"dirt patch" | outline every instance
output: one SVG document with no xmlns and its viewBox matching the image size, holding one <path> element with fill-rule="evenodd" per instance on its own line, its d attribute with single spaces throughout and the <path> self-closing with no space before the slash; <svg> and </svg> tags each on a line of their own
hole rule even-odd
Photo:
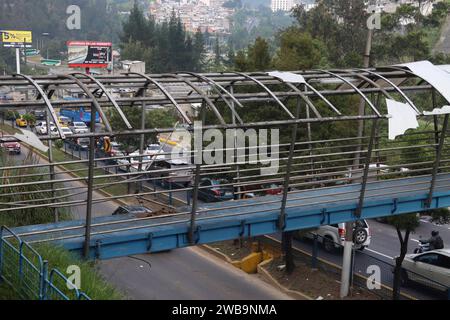
<svg viewBox="0 0 450 320">
<path fill-rule="evenodd" d="M 296 268 L 291 275 L 287 275 L 281 266 L 283 266 L 285 262 L 280 258 L 276 258 L 272 262 L 267 264 L 263 268 L 270 273 L 272 277 L 285 287 L 291 290 L 299 291 L 315 299 L 321 297 L 325 300 L 341 300 L 339 296 L 340 288 L 340 283 L 332 276 L 322 271 L 312 269 L 310 265 L 298 260 L 295 261 Z M 380 297 L 365 290 L 358 288 L 354 288 L 350 296 L 343 300 L 380 300 Z"/>
<path fill-rule="evenodd" d="M 209 246 L 219 251 L 227 256 L 232 260 L 241 260 L 246 257 L 252 253 L 251 247 L 252 241 L 246 240 L 242 241 L 238 240 L 231 241 L 227 241 L 215 243 L 210 244 Z"/>
</svg>

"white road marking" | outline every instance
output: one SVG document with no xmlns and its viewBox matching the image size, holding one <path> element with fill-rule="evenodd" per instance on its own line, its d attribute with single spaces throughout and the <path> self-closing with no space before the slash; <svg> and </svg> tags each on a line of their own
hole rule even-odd
<svg viewBox="0 0 450 320">
<path fill-rule="evenodd" d="M 368 248 L 364 249 L 370 252 L 374 253 L 387 258 L 389 259 L 393 259 L 393 257 L 387 255 L 371 249 Z"/>
</svg>

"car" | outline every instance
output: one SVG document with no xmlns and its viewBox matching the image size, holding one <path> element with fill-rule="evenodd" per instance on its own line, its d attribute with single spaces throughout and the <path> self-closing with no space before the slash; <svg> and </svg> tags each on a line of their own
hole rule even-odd
<svg viewBox="0 0 450 320">
<path fill-rule="evenodd" d="M 68 127 L 71 121 L 68 117 L 63 116 L 59 116 L 58 119 L 60 125 L 64 127 Z"/>
<path fill-rule="evenodd" d="M 117 164 L 121 166 L 117 167 L 122 171 L 126 172 L 130 171 L 131 172 L 139 172 L 139 167 L 141 161 L 142 163 L 142 169 L 145 170 L 146 166 L 146 164 L 151 162 L 152 161 L 151 157 L 146 155 L 142 155 L 141 156 L 139 152 L 136 152 L 129 154 L 129 156 L 125 158 L 119 159 L 117 160 Z"/>
<path fill-rule="evenodd" d="M 11 136 L 2 136 L 4 137 L 0 137 L 0 148 L 5 150 L 5 151 L 9 153 L 13 153 L 18 155 L 21 154 L 21 144 L 15 140 L 17 140 L 17 139 Z"/>
<path fill-rule="evenodd" d="M 80 134 L 89 133 L 90 130 L 84 122 L 74 122 L 70 124 L 69 127 L 74 134 Z"/>
<path fill-rule="evenodd" d="M 401 279 L 403 286 L 407 285 L 413 282 L 441 291 L 447 291 L 450 286 L 450 249 L 439 249 L 417 254 L 407 254 L 402 264 Z M 394 257 L 394 262 L 398 258 Z"/>
<path fill-rule="evenodd" d="M 198 199 L 199 199 L 205 202 L 219 202 L 233 200 L 234 198 L 234 188 L 231 186 L 225 186 L 230 183 L 229 181 L 222 179 L 203 178 L 200 182 L 199 186 L 198 195 Z"/>
<path fill-rule="evenodd" d="M 138 218 L 142 218 L 149 217 L 152 215 L 153 211 L 150 209 L 144 206 L 121 206 L 116 209 L 112 215 L 114 216 L 127 215 Z"/>
<path fill-rule="evenodd" d="M 46 111 L 42 110 L 34 110 L 30 113 L 33 114 L 37 121 L 38 120 L 44 120 L 46 119 L 46 115 L 47 115 Z"/>
<path fill-rule="evenodd" d="M 314 235 L 319 235 L 318 240 L 323 246 L 324 250 L 328 252 L 332 252 L 342 247 L 344 243 L 345 239 L 346 230 L 345 223 L 336 224 L 323 226 L 317 228 L 312 231 L 305 234 L 300 231 L 296 236 L 305 237 L 310 239 L 314 238 Z M 353 223 L 354 229 L 354 247 L 361 251 L 370 245 L 371 241 L 371 236 L 369 224 L 366 220 L 358 220 Z"/>
<path fill-rule="evenodd" d="M 80 151 L 86 150 L 89 148 L 90 140 L 89 138 L 73 138 L 71 139 L 67 139 L 66 142 L 67 143 L 69 148 L 78 151 L 82 150 Z"/>
<path fill-rule="evenodd" d="M 20 117 L 16 119 L 16 124 L 18 127 L 22 127 L 23 128 L 28 126 L 28 122 L 22 117 L 24 116 L 18 116 Z"/>
<path fill-rule="evenodd" d="M 61 127 L 61 131 L 65 134 L 66 138 L 68 136 L 72 136 L 73 134 L 73 132 L 67 127 Z M 51 135 L 57 135 L 59 134 L 58 131 L 57 127 L 55 126 L 56 127 L 51 127 Z"/>
<path fill-rule="evenodd" d="M 193 171 L 195 167 L 190 164 L 189 162 L 181 160 L 171 160 L 155 159 L 151 163 L 151 165 L 146 167 L 146 170 L 151 180 L 161 184 L 162 187 L 169 187 L 171 183 L 176 185 L 181 185 L 187 187 L 192 184 L 193 178 Z"/>
<path fill-rule="evenodd" d="M 47 133 L 47 122 L 45 121 L 40 121 L 42 122 L 38 122 L 35 127 L 36 133 L 40 135 L 46 135 Z M 50 122 L 50 130 L 51 132 L 56 128 L 53 122 Z"/>
</svg>

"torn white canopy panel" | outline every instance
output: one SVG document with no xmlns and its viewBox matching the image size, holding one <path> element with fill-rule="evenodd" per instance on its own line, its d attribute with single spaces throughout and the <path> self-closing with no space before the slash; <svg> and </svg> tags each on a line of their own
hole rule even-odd
<svg viewBox="0 0 450 320">
<path fill-rule="evenodd" d="M 439 67 L 434 65 L 428 61 L 420 61 L 418 62 L 408 63 L 399 65 L 399 66 L 408 68 L 412 73 L 428 82 L 430 84 L 450 103 L 450 74 Z"/>
<path fill-rule="evenodd" d="M 290 83 L 296 83 L 305 84 L 306 82 L 303 76 L 298 74 L 295 74 L 291 72 L 283 72 L 275 71 L 273 72 L 269 72 L 268 75 L 274 77 L 275 77 L 285 82 Z"/>
<path fill-rule="evenodd" d="M 419 127 L 419 124 L 417 120 L 417 112 L 408 104 L 389 99 L 386 99 L 387 106 L 388 112 L 391 117 L 389 119 L 389 139 L 394 141 L 397 136 L 402 135 L 409 129 L 415 129 Z"/>
<path fill-rule="evenodd" d="M 434 110 L 430 112 L 424 111 L 423 114 L 427 116 L 434 115 L 439 115 L 450 114 L 450 106 L 446 105 L 448 106 L 443 106 L 442 108 L 438 108 L 432 109 Z"/>
</svg>

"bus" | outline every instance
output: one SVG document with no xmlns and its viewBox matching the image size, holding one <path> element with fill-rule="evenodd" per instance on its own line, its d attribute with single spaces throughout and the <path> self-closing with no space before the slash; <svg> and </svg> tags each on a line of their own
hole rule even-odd
<svg viewBox="0 0 450 320">
<path fill-rule="evenodd" d="M 89 125 L 91 121 L 91 114 L 90 110 L 86 111 L 83 107 L 72 107 L 70 108 L 61 108 L 60 111 L 60 115 L 66 117 L 70 119 L 72 123 L 75 122 L 83 122 Z M 64 100 L 74 101 L 79 99 L 70 97 L 65 97 Z M 96 123 L 100 123 L 100 116 L 97 111 L 96 114 Z"/>
</svg>

